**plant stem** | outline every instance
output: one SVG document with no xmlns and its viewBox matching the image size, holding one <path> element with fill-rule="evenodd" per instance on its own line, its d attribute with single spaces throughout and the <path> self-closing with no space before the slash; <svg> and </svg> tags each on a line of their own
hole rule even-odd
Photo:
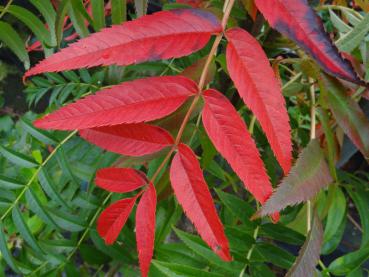
<svg viewBox="0 0 369 277">
<path fill-rule="evenodd" d="M 310 98 L 311 104 L 310 115 L 311 119 L 310 134 L 310 140 L 312 140 L 316 138 L 316 104 L 315 93 L 314 80 L 311 78 L 309 78 L 310 88 Z M 310 232 L 311 228 L 312 208 L 311 200 L 310 200 L 308 201 L 307 202 L 307 232 Z"/>
<path fill-rule="evenodd" d="M 28 182 L 24 187 L 12 204 L 9 207 L 0 218 L 0 221 L 3 221 L 6 217 L 18 203 L 22 197 L 29 188 L 40 172 L 41 170 L 57 152 L 60 147 L 61 147 L 74 136 L 77 132 L 78 131 L 75 131 L 71 133 L 59 143 L 49 155 L 37 169 Z"/>
<path fill-rule="evenodd" d="M 13 1 L 14 0 L 9 0 L 5 7 L 3 9 L 0 14 L 0 19 L 3 17 L 8 10 Z"/>
<path fill-rule="evenodd" d="M 184 131 L 197 104 L 201 97 L 205 84 L 210 65 L 214 55 L 215 55 L 224 33 L 219 33 L 216 37 L 212 47 L 209 53 L 202 72 L 198 85 L 198 94 L 194 98 L 185 116 L 175 139 L 175 143 L 165 157 L 163 161 L 153 175 L 150 182 L 154 183 L 156 179 L 159 175 L 161 171 L 169 160 L 171 156 L 177 148 L 181 141 L 182 136 Z M 226 5 L 225 10 L 222 21 L 223 30 L 225 29 L 230 15 L 231 10 L 234 4 L 235 0 L 229 0 Z"/>
</svg>

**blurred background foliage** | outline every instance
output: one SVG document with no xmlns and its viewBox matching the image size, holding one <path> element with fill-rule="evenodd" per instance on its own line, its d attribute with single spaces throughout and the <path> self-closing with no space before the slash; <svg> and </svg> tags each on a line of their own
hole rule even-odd
<svg viewBox="0 0 369 277">
<path fill-rule="evenodd" d="M 105 206 L 123 195 L 112 195 L 96 187 L 93 181 L 96 170 L 113 164 L 117 166 L 132 166 L 142 169 L 150 176 L 161 162 L 162 154 L 138 158 L 123 157 L 102 150 L 85 142 L 73 133 L 40 131 L 32 126 L 32 121 L 43 114 L 107 86 L 145 76 L 184 74 L 197 79 L 210 46 L 190 56 L 180 59 L 146 63 L 125 67 L 114 66 L 46 74 L 22 81 L 25 70 L 38 61 L 74 41 L 102 28 L 141 16 L 146 12 L 151 13 L 159 10 L 195 6 L 210 10 L 221 16 L 222 1 L 181 0 L 177 2 L 134 0 L 89 0 L 11 0 L 0 2 L 0 257 L 0 275 L 5 276 L 115 276 L 139 276 L 133 224 L 133 217 L 129 219 L 118 240 L 113 246 L 106 246 L 96 232 L 95 220 Z M 262 44 L 282 82 L 291 122 L 295 156 L 310 140 L 310 90 L 314 88 L 318 101 L 317 135 L 325 151 L 335 183 L 317 196 L 318 211 L 324 223 L 324 241 L 321 258 L 316 271 L 317 276 L 369 276 L 369 174 L 367 161 L 345 134 L 331 112 L 323 95 L 324 87 L 316 84 L 318 68 L 296 45 L 269 28 L 261 16 L 257 15 L 252 0 L 242 0 L 237 2 L 231 16 L 230 25 L 239 25 L 254 34 Z M 218 155 L 202 127 L 196 124 L 197 113 L 185 132 L 184 140 L 201 155 L 201 164 L 229 238 L 234 262 L 224 263 L 203 243 L 183 214 L 170 189 L 168 171 L 163 172 L 156 186 L 159 200 L 158 206 L 154 260 L 150 272 L 150 276 L 282 276 L 293 264 L 306 235 L 306 206 L 300 205 L 284 210 L 280 223 L 272 224 L 268 218 L 252 221 L 248 218 L 256 212 L 256 204 L 224 160 Z M 324 21 L 325 27 L 338 47 L 352 62 L 358 71 L 369 81 L 369 2 L 365 0 L 357 1 L 321 1 L 309 1 Z M 260 128 L 235 92 L 226 69 L 223 46 L 213 62 L 208 81 L 225 93 L 249 124 L 262 155 L 273 184 L 277 185 L 283 175 Z M 358 103 L 369 118 L 368 91 L 345 82 L 345 96 Z M 184 114 L 185 107 L 157 123 L 175 133 Z M 351 102 L 343 99 L 349 112 Z"/>
</svg>

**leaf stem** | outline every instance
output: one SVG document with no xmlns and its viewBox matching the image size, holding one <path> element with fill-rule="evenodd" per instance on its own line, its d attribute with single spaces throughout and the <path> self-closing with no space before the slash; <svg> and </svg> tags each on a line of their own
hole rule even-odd
<svg viewBox="0 0 369 277">
<path fill-rule="evenodd" d="M 3 17 L 8 10 L 13 1 L 14 0 L 9 0 L 5 7 L 3 8 L 0 14 L 0 19 Z"/>
</svg>

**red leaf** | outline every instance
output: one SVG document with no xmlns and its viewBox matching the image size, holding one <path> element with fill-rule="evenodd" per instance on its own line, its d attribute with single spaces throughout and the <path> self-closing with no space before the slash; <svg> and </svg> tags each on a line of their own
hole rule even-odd
<svg viewBox="0 0 369 277">
<path fill-rule="evenodd" d="M 143 195 L 138 205 L 136 213 L 136 235 L 137 247 L 139 259 L 140 267 L 142 276 L 146 277 L 148 274 L 153 253 L 155 236 L 155 224 L 156 202 L 156 193 L 155 188 L 151 182 L 147 189 Z"/>
<path fill-rule="evenodd" d="M 360 80 L 349 62 L 342 57 L 325 31 L 320 18 L 315 13 L 306 0 L 255 0 L 256 6 L 264 16 L 272 27 L 278 30 L 279 32 L 293 40 L 316 60 L 325 71 L 333 75 L 355 83 L 361 84 L 364 83 Z"/>
<path fill-rule="evenodd" d="M 89 96 L 72 104 L 66 106 L 53 113 L 35 121 L 34 125 L 39 128 L 64 130 L 83 129 L 126 123 L 135 123 L 149 121 L 161 118 L 173 112 L 183 104 L 189 97 L 197 92 L 197 85 L 191 80 L 181 76 L 167 76 L 163 77 L 153 77 L 126 82 L 108 89 L 102 90 L 95 95 Z"/>
<path fill-rule="evenodd" d="M 113 244 L 116 240 L 121 230 L 124 226 L 136 201 L 137 197 L 136 197 L 119 200 L 111 205 L 102 212 L 97 222 L 97 230 L 100 236 L 104 239 L 106 244 Z"/>
<path fill-rule="evenodd" d="M 96 175 L 95 182 L 99 187 L 111 192 L 122 193 L 133 191 L 147 184 L 148 182 L 144 174 L 137 170 L 130 168 L 104 168 L 97 171 Z"/>
<path fill-rule="evenodd" d="M 195 155 L 189 147 L 181 143 L 178 147 L 179 152 L 174 156 L 170 170 L 170 178 L 172 186 L 179 203 L 181 204 L 188 218 L 192 221 L 201 237 L 212 249 L 215 253 L 219 255 L 222 259 L 227 261 L 231 260 L 228 241 L 225 235 L 223 227 L 216 210 L 210 192 L 203 176 L 203 174 Z"/>
<path fill-rule="evenodd" d="M 257 40 L 245 31 L 239 28 L 234 28 L 226 31 L 226 36 L 229 42 L 227 48 L 227 66 L 231 77 L 234 83 L 245 103 L 251 110 L 259 121 L 277 158 L 286 175 L 290 171 L 292 156 L 292 147 L 288 114 L 280 85 L 276 77 L 267 57 Z"/>
<path fill-rule="evenodd" d="M 158 12 L 152 15 L 144 16 L 124 24 L 103 30 L 77 42 L 44 60 L 27 72 L 26 71 L 25 77 L 45 72 L 52 72 L 103 65 L 127 65 L 150 61 L 181 57 L 186 56 L 204 47 L 209 40 L 211 35 L 222 31 L 222 27 L 216 17 L 210 13 L 197 9 L 181 9 Z"/>
<path fill-rule="evenodd" d="M 140 123 L 138 124 L 125 124 L 112 126 L 108 126 L 90 129 L 81 130 L 80 133 L 81 137 L 93 144 L 94 144 L 106 150 L 128 156 L 141 156 L 154 153 L 174 144 L 174 140 L 168 132 L 160 127 Z"/>
<path fill-rule="evenodd" d="M 214 90 L 208 90 L 203 93 L 205 100 L 205 105 L 202 116 L 204 127 L 211 140 L 216 148 L 220 153 L 228 162 L 243 182 L 245 186 L 254 196 L 259 202 L 264 203 L 272 193 L 272 187 L 257 148 L 247 129 L 246 125 L 228 99 L 219 92 Z"/>
</svg>

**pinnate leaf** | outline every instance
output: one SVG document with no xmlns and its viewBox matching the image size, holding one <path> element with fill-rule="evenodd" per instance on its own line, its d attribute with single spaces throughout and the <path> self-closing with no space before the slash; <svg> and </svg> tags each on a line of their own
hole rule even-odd
<svg viewBox="0 0 369 277">
<path fill-rule="evenodd" d="M 110 125 L 115 125 L 125 123 L 136 123 L 158 119 L 163 117 L 173 112 L 183 104 L 187 98 L 197 92 L 197 86 L 192 80 L 179 76 L 167 76 L 163 77 L 153 77 L 126 82 L 108 89 L 103 90 L 93 95 L 66 106 L 53 113 L 35 121 L 34 125 L 39 128 L 65 130 L 84 129 Z"/>
<path fill-rule="evenodd" d="M 125 124 L 112 126 L 108 126 L 82 130 L 80 132 L 81 137 L 93 144 L 94 144 L 106 150 L 128 156 L 141 156 L 157 152 L 168 146 L 172 145 L 174 141 L 170 134 L 165 129 L 141 123 L 139 124 Z"/>
<path fill-rule="evenodd" d="M 103 30 L 77 42 L 44 60 L 27 72 L 24 77 L 27 77 L 45 72 L 52 72 L 104 65 L 110 65 L 115 64 L 124 66 L 143 62 L 163 59 L 176 58 L 186 56 L 204 47 L 209 40 L 212 34 L 220 33 L 223 29 L 216 17 L 210 13 L 199 9 L 182 9 L 178 10 L 162 11 L 154 14 L 141 17 L 138 19 L 108 28 Z"/>
<path fill-rule="evenodd" d="M 145 175 L 141 172 L 137 170 L 130 168 L 104 168 L 97 171 L 95 181 L 99 187 L 111 192 L 122 193 L 133 191 L 147 184 L 148 182 Z"/>
<path fill-rule="evenodd" d="M 192 150 L 187 146 L 181 143 L 178 147 L 178 152 L 173 159 L 170 171 L 170 178 L 172 186 L 179 203 L 181 204 L 188 218 L 192 221 L 203 240 L 211 247 L 213 251 L 223 259 L 227 261 L 231 260 L 229 249 L 229 244 L 224 232 L 223 226 L 217 214 L 212 198 L 211 194 L 203 176 L 203 174 L 198 161 Z"/>
<path fill-rule="evenodd" d="M 307 0 L 255 0 L 256 6 L 264 16 L 271 26 L 287 37 L 294 41 L 317 61 L 322 68 L 328 73 L 341 78 L 352 82 L 361 84 L 362 82 L 358 77 L 350 63 L 342 57 L 325 31 L 321 20 L 309 5 Z"/>
<path fill-rule="evenodd" d="M 286 175 L 289 171 L 291 166 L 292 154 L 292 147 L 289 120 L 287 111 L 280 84 L 275 75 L 266 55 L 257 40 L 245 31 L 239 28 L 233 28 L 226 32 L 228 43 L 226 54 L 228 71 L 240 95 L 246 104 L 251 110 L 259 121 L 263 129 L 274 152 L 276 157 L 283 169 Z"/>
<path fill-rule="evenodd" d="M 155 188 L 151 182 L 147 189 L 144 193 L 137 207 L 136 216 L 136 236 L 137 246 L 139 258 L 140 267 L 142 276 L 145 277 L 148 275 L 150 265 L 153 254 L 155 235 L 155 225 L 156 203 L 156 192 Z"/>
<path fill-rule="evenodd" d="M 245 123 L 241 118 L 233 106 L 226 97 L 219 92 L 214 90 L 208 90 L 204 92 L 205 105 L 202 116 L 204 127 L 209 137 L 218 151 L 228 162 L 243 182 L 245 186 L 254 196 L 259 202 L 264 203 L 272 193 L 272 187 L 259 153 L 254 141 L 248 131 Z"/>
<path fill-rule="evenodd" d="M 257 213 L 258 216 L 265 216 L 281 210 L 290 205 L 294 205 L 310 199 L 323 188 L 328 185 L 333 181 L 327 164 L 324 158 L 324 154 L 317 140 L 312 140 L 302 152 L 293 168 L 291 170 L 288 176 L 284 178 L 279 186 L 262 208 Z"/>
<path fill-rule="evenodd" d="M 301 249 L 295 263 L 288 272 L 286 276 L 287 277 L 313 276 L 315 275 L 315 268 L 320 258 L 320 250 L 322 245 L 323 239 L 323 228 L 319 218 L 316 213 L 313 218 L 311 229 L 304 244 Z"/>
<path fill-rule="evenodd" d="M 126 222 L 137 199 L 137 195 L 136 197 L 124 199 L 118 201 L 114 203 L 104 210 L 100 215 L 97 222 L 97 230 L 99 234 L 105 241 L 105 243 L 109 245 L 114 243 L 118 237 L 121 230 L 124 226 Z"/>
</svg>

